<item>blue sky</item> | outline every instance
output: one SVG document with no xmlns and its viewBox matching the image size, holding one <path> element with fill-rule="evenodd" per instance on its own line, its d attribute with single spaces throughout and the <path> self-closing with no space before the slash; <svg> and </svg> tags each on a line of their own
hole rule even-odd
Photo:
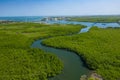
<svg viewBox="0 0 120 80">
<path fill-rule="evenodd" d="M 118 14 L 116 15 L 120 14 L 120 7 L 119 3 L 120 5 L 120 0 L 0 0 L 0 16 L 51 16 L 56 15 L 54 16 L 61 15 L 107 15 Z"/>
</svg>

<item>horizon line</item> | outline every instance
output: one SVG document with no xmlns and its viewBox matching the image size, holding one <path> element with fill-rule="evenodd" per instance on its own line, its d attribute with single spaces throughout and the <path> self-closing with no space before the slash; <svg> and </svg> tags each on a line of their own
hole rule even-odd
<svg viewBox="0 0 120 80">
<path fill-rule="evenodd" d="M 80 17 L 85 16 L 120 16 L 120 14 L 97 14 L 93 15 L 32 15 L 34 16 L 30 15 L 26 15 L 22 16 L 23 15 L 11 16 L 0 16 L 1 17 L 49 17 L 52 16 L 50 17 L 55 16 L 74 16 L 72 17 L 77 16 L 82 16 Z"/>
</svg>

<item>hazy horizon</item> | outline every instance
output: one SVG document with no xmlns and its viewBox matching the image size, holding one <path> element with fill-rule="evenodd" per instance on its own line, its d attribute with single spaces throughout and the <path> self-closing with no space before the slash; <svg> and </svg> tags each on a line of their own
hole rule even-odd
<svg viewBox="0 0 120 80">
<path fill-rule="evenodd" d="M 0 17 L 11 16 L 85 16 L 102 15 L 120 15 L 120 11 L 119 9 L 120 7 L 119 2 L 120 4 L 120 0 L 73 0 L 75 1 L 71 0 L 0 0 Z"/>
</svg>

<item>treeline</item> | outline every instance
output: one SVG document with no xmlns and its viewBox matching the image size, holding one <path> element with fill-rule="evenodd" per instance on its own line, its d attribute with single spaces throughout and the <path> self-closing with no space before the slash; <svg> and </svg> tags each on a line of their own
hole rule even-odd
<svg viewBox="0 0 120 80">
<path fill-rule="evenodd" d="M 8 21 L 0 20 L 0 24 L 12 23 L 14 22 L 12 21 Z"/>
<path fill-rule="evenodd" d="M 120 20 L 120 16 L 85 16 L 81 17 L 70 17 L 66 20 L 70 21 L 74 21 L 85 22 L 103 22 L 101 23 L 108 22 L 119 22 Z"/>
<path fill-rule="evenodd" d="M 51 77 L 61 73 L 62 69 L 63 69 L 63 65 L 62 61 L 58 59 L 58 57 L 50 53 L 47 53 L 39 49 L 30 48 L 31 45 L 34 40 L 36 39 L 48 37 L 61 35 L 70 34 L 77 32 L 79 32 L 79 30 L 84 26 L 72 25 L 48 25 L 44 24 L 28 23 L 13 23 L 9 24 L 1 24 L 0 27 L 0 80 L 47 80 L 48 77 Z"/>
<path fill-rule="evenodd" d="M 87 65 L 90 69 L 94 70 L 104 78 L 104 80 L 119 80 L 120 78 L 120 33 L 120 29 L 118 28 L 114 29 L 112 28 L 104 29 L 92 28 L 89 32 L 85 33 L 77 34 L 79 35 L 69 36 L 64 36 L 48 39 L 43 41 L 43 45 L 44 44 L 48 46 L 51 46 L 59 48 L 65 48 L 69 50 L 71 50 L 79 54 L 83 59 Z"/>
</svg>

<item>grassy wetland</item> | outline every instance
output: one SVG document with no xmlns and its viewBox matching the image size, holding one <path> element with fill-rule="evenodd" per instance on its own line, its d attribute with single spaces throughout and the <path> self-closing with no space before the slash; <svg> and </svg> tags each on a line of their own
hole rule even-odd
<svg viewBox="0 0 120 80">
<path fill-rule="evenodd" d="M 64 66 L 62 62 L 56 55 L 42 51 L 41 49 L 37 49 L 33 48 L 30 47 L 34 40 L 41 39 L 50 37 L 63 35 L 67 35 L 79 32 L 79 30 L 84 26 L 76 25 L 60 25 L 56 24 L 52 25 L 43 24 L 31 23 L 10 23 L 8 24 L 0 24 L 0 80 L 47 80 L 48 77 L 51 77 L 61 73 L 62 70 Z"/>
<path fill-rule="evenodd" d="M 89 16 L 75 17 L 68 17 L 68 20 L 71 21 L 85 22 L 94 22 L 105 23 L 118 22 L 120 21 L 120 15 L 113 16 L 107 15 L 109 16 Z"/>
<path fill-rule="evenodd" d="M 120 46 L 119 41 L 120 43 L 120 37 L 119 32 L 120 34 L 120 29 L 118 28 L 110 28 L 104 29 L 93 27 L 89 32 L 85 33 L 78 34 L 71 36 L 64 36 L 52 38 L 43 41 L 44 46 L 45 45 L 50 46 L 57 48 L 62 48 L 76 52 L 79 56 L 80 55 L 88 67 L 90 69 L 95 71 L 102 76 L 104 80 L 119 80 L 120 78 L 120 58 L 119 53 L 120 55 L 120 49 L 119 51 Z M 94 80 L 93 78 L 92 80 Z"/>
</svg>

